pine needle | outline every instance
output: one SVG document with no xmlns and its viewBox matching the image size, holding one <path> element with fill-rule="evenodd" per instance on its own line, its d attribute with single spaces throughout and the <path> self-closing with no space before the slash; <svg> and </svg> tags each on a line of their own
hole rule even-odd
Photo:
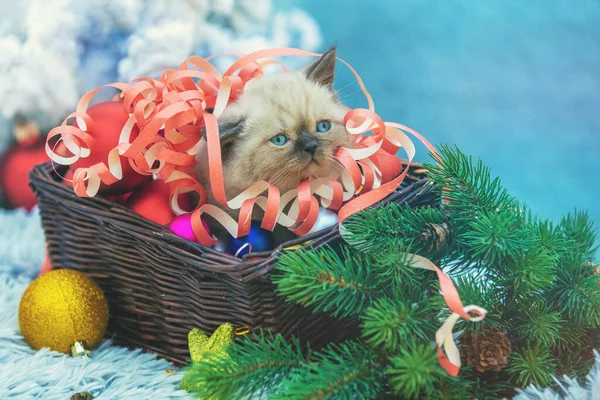
<svg viewBox="0 0 600 400">
<path fill-rule="evenodd" d="M 296 376 L 290 377 L 281 385 L 283 389 L 281 393 L 271 397 L 273 400 L 282 399 L 314 400 L 329 399 L 374 399 L 383 391 L 381 367 L 375 361 L 375 354 L 364 343 L 350 341 L 337 345 L 331 345 L 313 357 L 312 362 L 307 368 L 299 372 Z"/>
<path fill-rule="evenodd" d="M 305 358 L 297 339 L 292 339 L 290 344 L 280 335 L 260 332 L 250 337 L 244 337 L 234 342 L 228 350 L 229 357 L 223 356 L 206 357 L 192 365 L 187 378 L 189 387 L 197 387 L 197 394 L 202 398 L 241 398 L 245 396 L 252 398 L 274 392 L 287 376 L 294 374 L 303 368 L 310 357 L 310 350 Z"/>
<path fill-rule="evenodd" d="M 330 312 L 332 316 L 347 317 L 358 315 L 372 304 L 374 295 L 380 294 L 376 280 L 369 265 L 364 258 L 346 251 L 343 259 L 330 247 L 313 250 L 304 250 L 292 251 L 283 253 L 275 267 L 277 274 L 273 276 L 273 281 L 277 286 L 277 292 L 288 300 L 307 307 L 312 306 L 315 311 Z"/>
</svg>

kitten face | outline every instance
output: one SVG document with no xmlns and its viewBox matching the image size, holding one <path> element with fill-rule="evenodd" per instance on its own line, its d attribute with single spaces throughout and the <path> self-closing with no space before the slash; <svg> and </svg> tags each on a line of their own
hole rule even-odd
<svg viewBox="0 0 600 400">
<path fill-rule="evenodd" d="M 234 196 L 256 181 L 265 180 L 275 185 L 283 192 L 293 189 L 306 178 L 326 176 L 333 167 L 334 154 L 339 147 L 351 146 L 351 137 L 344 128 L 343 121 L 346 110 L 337 100 L 332 85 L 335 62 L 335 49 L 331 49 L 304 71 L 262 77 L 249 82 L 240 98 L 227 108 L 219 120 L 223 159 L 224 177 L 228 196 Z"/>
</svg>

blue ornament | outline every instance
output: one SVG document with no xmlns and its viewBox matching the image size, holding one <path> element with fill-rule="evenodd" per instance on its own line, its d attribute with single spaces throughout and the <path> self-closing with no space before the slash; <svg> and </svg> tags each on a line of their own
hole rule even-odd
<svg viewBox="0 0 600 400">
<path fill-rule="evenodd" d="M 231 238 L 230 243 L 230 252 L 239 257 L 241 257 L 251 251 L 256 252 L 268 251 L 273 249 L 273 240 L 271 232 L 260 228 L 260 221 L 253 221 L 248 235 L 238 238 Z"/>
<path fill-rule="evenodd" d="M 334 211 L 324 208 L 320 208 L 318 214 L 317 220 L 314 226 L 308 233 L 309 234 L 323 230 L 332 227 L 338 223 L 338 215 Z"/>
</svg>

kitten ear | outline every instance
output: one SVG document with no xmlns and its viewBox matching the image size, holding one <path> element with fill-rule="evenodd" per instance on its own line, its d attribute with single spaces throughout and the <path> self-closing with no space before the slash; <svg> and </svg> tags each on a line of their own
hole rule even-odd
<svg viewBox="0 0 600 400">
<path fill-rule="evenodd" d="M 335 71 L 336 59 L 336 46 L 334 45 L 327 50 L 321 57 L 306 68 L 305 71 L 306 77 L 316 83 L 327 87 L 333 91 L 333 83 Z"/>
<path fill-rule="evenodd" d="M 218 121 L 220 142 L 222 154 L 224 156 L 228 153 L 231 148 L 231 146 L 239 136 L 243 129 L 245 120 L 242 118 L 229 118 Z M 201 132 L 202 136 L 206 139 L 206 131 L 205 127 L 202 127 Z"/>
<path fill-rule="evenodd" d="M 219 122 L 219 134 L 221 146 L 223 146 L 236 139 L 243 130 L 245 120 L 241 118 L 237 118 L 233 119 L 227 119 Z"/>
</svg>

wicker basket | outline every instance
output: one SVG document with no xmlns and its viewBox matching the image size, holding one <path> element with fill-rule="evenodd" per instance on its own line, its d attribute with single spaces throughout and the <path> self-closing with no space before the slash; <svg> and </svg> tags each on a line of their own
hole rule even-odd
<svg viewBox="0 0 600 400">
<path fill-rule="evenodd" d="M 128 209 L 103 198 L 78 198 L 71 187 L 62 183 L 48 163 L 36 167 L 30 174 L 31 186 L 37 195 L 50 258 L 54 268 L 68 268 L 82 271 L 95 280 L 103 289 L 109 302 L 111 317 L 107 335 L 120 344 L 143 348 L 180 365 L 186 363 L 189 358 L 187 334 L 195 326 L 210 333 L 222 323 L 230 322 L 237 326 L 248 326 L 252 329 L 271 329 L 287 337 L 294 335 L 318 348 L 332 341 L 340 341 L 357 335 L 358 321 L 350 319 L 342 320 L 286 302 L 275 293 L 275 288 L 269 277 L 278 255 L 285 248 L 296 245 L 317 247 L 339 243 L 340 238 L 337 226 L 283 244 L 271 252 L 247 254 L 243 260 L 182 239 L 164 227 L 147 220 Z M 433 188 L 423 176 L 423 168 L 412 164 L 404 186 L 384 200 L 419 206 L 437 203 L 437 197 Z"/>
</svg>

